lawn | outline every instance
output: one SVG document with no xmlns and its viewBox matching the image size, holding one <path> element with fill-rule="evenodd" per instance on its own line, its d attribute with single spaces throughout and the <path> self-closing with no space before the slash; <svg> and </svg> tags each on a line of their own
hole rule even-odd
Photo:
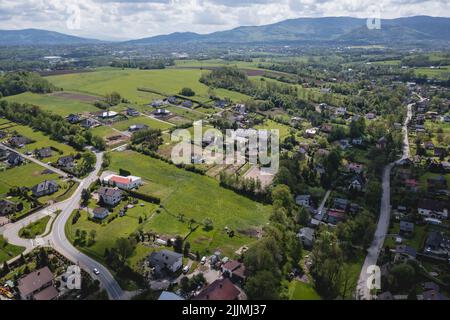
<svg viewBox="0 0 450 320">
<path fill-rule="evenodd" d="M 314 288 L 309 284 L 300 281 L 294 280 L 289 285 L 289 299 L 292 300 L 321 300 L 321 298 Z"/>
<path fill-rule="evenodd" d="M 415 68 L 414 71 L 417 76 L 424 75 L 425 75 L 429 78 L 433 78 L 441 80 L 447 80 L 450 76 L 450 66 L 442 66 L 438 69 L 439 68 Z"/>
<path fill-rule="evenodd" d="M 255 129 L 260 129 L 264 130 L 277 129 L 279 130 L 279 135 L 281 140 L 282 140 L 288 136 L 290 131 L 291 127 L 287 126 L 288 125 L 281 124 L 272 120 L 265 120 L 263 124 L 255 126 Z"/>
<path fill-rule="evenodd" d="M 21 103 L 27 103 L 33 105 L 39 106 L 43 110 L 51 112 L 62 116 L 66 116 L 72 113 L 94 112 L 99 110 L 92 104 L 81 101 L 43 94 L 38 94 L 28 92 L 12 96 L 5 98 L 5 100 L 10 101 Z"/>
<path fill-rule="evenodd" d="M 25 248 L 8 244 L 1 234 L 0 237 L 0 264 L 2 264 L 6 261 L 8 261 L 17 256 L 21 254 L 25 249 Z"/>
<path fill-rule="evenodd" d="M 62 87 L 66 90 L 100 95 L 104 95 L 109 92 L 116 91 L 133 103 L 140 104 L 148 104 L 154 99 L 161 98 L 158 94 L 140 91 L 136 90 L 139 88 L 148 88 L 164 95 L 172 95 L 177 94 L 185 87 L 191 87 L 196 93 L 194 99 L 205 102 L 210 100 L 208 93 L 209 87 L 199 82 L 201 76 L 204 71 L 197 69 L 178 69 L 146 70 L 128 69 L 124 70 L 117 68 L 103 68 L 94 72 L 62 75 L 47 77 L 48 80 L 58 87 Z M 240 100 L 249 98 L 244 95 L 221 89 L 217 89 L 216 93 L 219 97 L 223 98 L 227 97 L 233 100 Z"/>
<path fill-rule="evenodd" d="M 188 237 L 193 251 L 197 250 L 203 253 L 213 252 L 217 249 L 221 249 L 226 254 L 231 254 L 241 246 L 255 240 L 246 234 L 267 223 L 271 210 L 271 206 L 260 204 L 226 189 L 220 187 L 218 182 L 214 179 L 187 171 L 161 161 L 130 151 L 112 153 L 110 169 L 116 171 L 123 169 L 130 171 L 134 175 L 140 176 L 148 182 L 141 187 L 141 191 L 161 198 L 164 209 L 154 215 L 144 226 L 144 230 L 148 231 L 152 230 L 162 234 L 173 235 L 187 235 L 189 231 L 188 220 L 193 219 L 198 222 L 202 222 L 207 217 L 213 220 L 214 229 L 210 231 L 206 231 L 200 226 Z M 224 229 L 226 227 L 236 231 L 235 237 L 229 238 Z M 184 214 L 184 222 L 177 218 L 179 214 Z"/>
<path fill-rule="evenodd" d="M 8 192 L 11 187 L 26 187 L 30 188 L 35 185 L 45 180 L 58 180 L 58 174 L 48 174 L 44 172 L 45 170 L 44 168 L 34 163 L 30 163 L 25 165 L 24 165 L 5 170 L 0 172 L 0 194 L 4 194 Z"/>
<path fill-rule="evenodd" d="M 126 131 L 131 125 L 140 124 L 146 125 L 153 129 L 156 129 L 165 130 L 171 127 L 171 125 L 167 123 L 153 119 L 149 117 L 145 116 L 137 116 L 139 117 L 134 117 L 130 118 L 127 120 L 121 121 L 114 123 L 113 127 L 118 130 L 122 131 Z"/>
<path fill-rule="evenodd" d="M 180 107 L 174 106 L 170 106 L 166 108 L 166 109 L 175 114 L 190 120 L 193 121 L 199 120 L 204 118 L 208 115 L 203 113 L 200 111 L 195 111 Z"/>
<path fill-rule="evenodd" d="M 50 219 L 50 216 L 46 216 L 22 228 L 19 232 L 19 236 L 22 238 L 29 239 L 33 239 L 37 237 L 38 236 L 43 235 L 46 229 L 46 227 Z"/>
<path fill-rule="evenodd" d="M 418 225 L 415 225 L 414 230 L 413 236 L 410 238 L 403 238 L 403 244 L 413 247 L 417 251 L 421 251 L 428 229 L 426 225 L 422 226 Z M 394 222 L 389 230 L 389 234 L 394 235 L 399 235 L 400 226 L 398 222 Z M 384 246 L 387 247 L 393 248 L 396 246 L 395 241 L 395 236 L 388 236 L 385 241 Z"/>
</svg>

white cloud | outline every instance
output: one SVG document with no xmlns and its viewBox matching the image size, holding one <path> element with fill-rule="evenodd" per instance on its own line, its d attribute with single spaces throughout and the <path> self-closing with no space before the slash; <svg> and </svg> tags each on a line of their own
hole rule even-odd
<svg viewBox="0 0 450 320">
<path fill-rule="evenodd" d="M 450 1 L 446 0 L 290 0 L 19 0 L 0 0 L 0 29 L 41 28 L 93 38 L 112 39 L 112 38 L 129 39 L 181 31 L 188 31 L 206 33 L 233 28 L 242 25 L 258 25 L 272 23 L 291 18 L 313 16 L 344 16 L 367 17 L 369 8 L 374 5 L 380 7 L 381 18 L 393 18 L 401 16 L 419 15 L 450 16 Z M 80 7 L 80 29 L 68 29 L 67 20 L 71 17 L 70 4 Z"/>
</svg>

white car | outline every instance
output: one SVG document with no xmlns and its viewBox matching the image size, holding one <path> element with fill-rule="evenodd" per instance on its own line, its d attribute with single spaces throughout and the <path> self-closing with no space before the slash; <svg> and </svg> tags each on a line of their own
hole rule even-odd
<svg viewBox="0 0 450 320">
<path fill-rule="evenodd" d="M 182 269 L 183 274 L 187 274 L 189 271 L 190 267 L 191 266 L 187 265 L 183 268 L 183 271 Z"/>
<path fill-rule="evenodd" d="M 205 264 L 207 259 L 205 255 L 203 258 L 202 256 L 201 263 L 203 266 Z"/>
<path fill-rule="evenodd" d="M 100 273 L 98 269 L 96 267 L 95 269 L 94 267 L 93 272 L 95 275 L 99 275 Z"/>
</svg>

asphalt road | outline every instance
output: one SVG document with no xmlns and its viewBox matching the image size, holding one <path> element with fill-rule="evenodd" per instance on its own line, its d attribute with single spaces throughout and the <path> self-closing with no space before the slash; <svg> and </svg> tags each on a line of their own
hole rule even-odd
<svg viewBox="0 0 450 320">
<path fill-rule="evenodd" d="M 402 158 L 385 166 L 383 170 L 382 179 L 382 194 L 379 219 L 373 241 L 371 245 L 367 251 L 367 255 L 362 268 L 359 278 L 356 291 L 356 298 L 363 300 L 370 300 L 373 298 L 368 286 L 367 283 L 371 274 L 367 272 L 369 267 L 377 264 L 379 255 L 384 243 L 385 238 L 388 233 L 391 212 L 390 195 L 390 176 L 392 168 L 400 161 L 404 159 L 410 158 L 410 151 L 408 135 L 408 124 L 412 117 L 412 108 L 413 104 L 409 104 L 407 107 L 407 116 L 404 122 L 402 130 L 403 132 L 403 153 Z"/>
</svg>

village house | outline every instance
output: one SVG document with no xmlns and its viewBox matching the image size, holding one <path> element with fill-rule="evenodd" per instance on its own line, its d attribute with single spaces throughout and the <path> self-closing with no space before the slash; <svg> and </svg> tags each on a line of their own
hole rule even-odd
<svg viewBox="0 0 450 320">
<path fill-rule="evenodd" d="M 241 285 L 245 282 L 246 278 L 245 273 L 245 268 L 244 264 L 236 260 L 231 260 L 221 265 L 222 273 L 225 275 L 229 278 L 230 278 L 232 282 Z"/>
<path fill-rule="evenodd" d="M 136 109 L 129 107 L 128 109 L 127 107 L 126 113 L 128 116 L 132 116 L 133 117 L 138 116 L 140 115 L 139 111 L 136 110 Z"/>
<path fill-rule="evenodd" d="M 312 249 L 313 245 L 315 232 L 314 229 L 308 227 L 304 227 L 303 229 L 302 227 L 297 235 L 304 248 L 308 249 Z"/>
<path fill-rule="evenodd" d="M 182 102 L 182 106 L 186 108 L 192 108 L 193 106 L 193 102 L 189 100 L 186 100 Z"/>
<path fill-rule="evenodd" d="M 347 199 L 339 198 L 334 198 L 333 201 L 333 208 L 345 211 L 347 211 L 349 205 L 349 201 Z"/>
<path fill-rule="evenodd" d="M 408 261 L 409 260 L 415 260 L 416 258 L 416 254 L 417 254 L 415 249 L 409 246 L 405 245 L 398 245 L 395 250 L 394 263 L 403 263 Z"/>
<path fill-rule="evenodd" d="M 11 152 L 8 157 L 7 160 L 8 164 L 11 166 L 17 166 L 22 164 L 26 161 L 25 160 L 20 154 L 13 152 Z"/>
<path fill-rule="evenodd" d="M 111 111 L 110 110 L 106 111 L 103 111 L 97 114 L 98 117 L 104 119 L 110 119 L 114 118 L 119 114 L 115 111 Z"/>
<path fill-rule="evenodd" d="M 319 129 L 323 132 L 328 134 L 331 133 L 331 132 L 333 128 L 331 124 L 322 124 L 321 128 Z"/>
<path fill-rule="evenodd" d="M 424 143 L 424 147 L 429 150 L 431 150 L 435 148 L 435 146 L 433 142 L 432 141 L 428 141 Z"/>
<path fill-rule="evenodd" d="M 52 156 L 53 152 L 53 151 L 50 147 L 46 147 L 46 148 L 37 149 L 35 150 L 35 154 L 37 158 L 42 159 L 47 158 Z"/>
<path fill-rule="evenodd" d="M 142 180 L 140 177 L 132 176 L 131 175 L 126 177 L 112 174 L 107 176 L 103 179 L 103 183 L 104 183 L 111 186 L 117 187 L 121 189 L 130 190 L 136 188 L 137 188 L 143 184 Z"/>
<path fill-rule="evenodd" d="M 102 220 L 109 216 L 109 210 L 103 207 L 96 207 L 93 211 L 93 217 L 98 220 Z"/>
<path fill-rule="evenodd" d="M 347 171 L 352 173 L 356 173 L 358 174 L 362 173 L 363 169 L 363 165 L 358 163 L 349 162 L 346 167 Z"/>
<path fill-rule="evenodd" d="M 75 124 L 81 121 L 81 117 L 79 115 L 75 114 L 71 114 L 66 117 L 66 118 L 69 123 L 74 124 Z"/>
<path fill-rule="evenodd" d="M 419 188 L 419 182 L 415 179 L 406 179 L 404 182 L 406 190 L 413 192 L 417 192 Z"/>
<path fill-rule="evenodd" d="M 447 219 L 448 217 L 448 209 L 449 205 L 446 203 L 437 200 L 427 199 L 421 199 L 418 204 L 418 213 L 424 217 L 442 219 Z"/>
<path fill-rule="evenodd" d="M 347 113 L 347 108 L 343 107 L 339 107 L 335 109 L 335 115 L 340 116 L 345 116 Z"/>
<path fill-rule="evenodd" d="M 309 195 L 298 195 L 295 200 L 298 205 L 303 207 L 307 207 L 307 208 L 311 206 L 311 196 Z"/>
<path fill-rule="evenodd" d="M 90 118 L 86 118 L 84 119 L 80 122 L 80 126 L 87 129 L 92 127 L 96 125 L 96 121 Z"/>
<path fill-rule="evenodd" d="M 0 147 L 0 160 L 5 160 L 8 156 L 10 152 L 9 151 L 9 150 L 1 146 Z"/>
<path fill-rule="evenodd" d="M 150 265 L 154 270 L 156 274 L 160 274 L 165 271 L 170 271 L 168 272 L 174 273 L 181 269 L 182 265 L 182 254 L 167 250 L 163 250 L 159 251 L 155 251 L 151 253 L 148 259 Z"/>
<path fill-rule="evenodd" d="M 310 128 L 305 130 L 305 137 L 309 138 L 313 138 L 317 133 L 317 129 L 315 128 Z"/>
<path fill-rule="evenodd" d="M 18 280 L 18 289 L 22 300 L 53 300 L 58 297 L 58 293 L 57 289 L 53 286 L 54 282 L 54 277 L 52 273 L 48 267 L 43 267 L 23 277 Z"/>
<path fill-rule="evenodd" d="M 57 162 L 57 165 L 62 168 L 65 168 L 70 169 L 74 167 L 74 160 L 73 156 L 69 156 L 64 156 L 59 158 Z"/>
<path fill-rule="evenodd" d="M 185 300 L 185 299 L 174 293 L 169 291 L 163 291 L 160 295 L 158 299 L 158 300 L 165 301 L 170 301 Z"/>
<path fill-rule="evenodd" d="M 376 146 L 376 148 L 380 150 L 385 150 L 387 146 L 387 141 L 386 137 L 382 137 L 377 141 Z"/>
<path fill-rule="evenodd" d="M 342 150 L 346 150 L 350 148 L 351 148 L 351 143 L 350 145 L 349 140 L 345 139 L 341 139 L 340 141 L 339 139 L 339 145 Z"/>
<path fill-rule="evenodd" d="M 223 109 L 224 108 L 228 106 L 228 102 L 225 100 L 219 100 L 215 101 L 215 107 Z"/>
<path fill-rule="evenodd" d="M 366 114 L 366 118 L 369 120 L 373 120 L 377 117 L 376 116 L 374 113 L 370 112 Z"/>
<path fill-rule="evenodd" d="M 152 115 L 156 117 L 167 117 L 171 115 L 170 111 L 169 111 L 166 109 L 156 109 L 156 110 L 152 112 Z"/>
<path fill-rule="evenodd" d="M 128 131 L 133 132 L 135 132 L 143 130 L 147 130 L 149 127 L 147 125 L 141 124 L 136 124 L 129 126 Z"/>
<path fill-rule="evenodd" d="M 442 257 L 447 258 L 450 253 L 450 238 L 442 232 L 434 231 L 430 231 L 427 236 L 424 247 L 424 253 L 431 256 Z"/>
<path fill-rule="evenodd" d="M 364 189 L 365 185 L 365 183 L 363 177 L 360 175 L 354 175 L 350 181 L 348 188 L 350 190 L 355 190 L 360 191 Z"/>
<path fill-rule="evenodd" d="M 15 136 L 10 139 L 9 139 L 8 143 L 9 143 L 11 147 L 16 148 L 21 148 L 25 146 L 27 144 L 31 142 L 31 140 L 25 137 L 21 136 Z"/>
<path fill-rule="evenodd" d="M 164 101 L 162 100 L 154 100 L 153 102 L 152 100 L 151 106 L 155 108 L 158 108 L 164 105 Z"/>
<path fill-rule="evenodd" d="M 353 138 L 351 142 L 353 144 L 351 145 L 359 146 L 363 144 L 363 140 L 360 136 L 359 138 Z"/>
<path fill-rule="evenodd" d="M 166 101 L 170 104 L 176 105 L 178 104 L 178 100 L 175 96 L 171 96 L 167 98 Z"/>
<path fill-rule="evenodd" d="M 38 197 L 47 196 L 45 195 L 50 195 L 58 191 L 59 187 L 59 185 L 53 180 L 46 180 L 32 187 L 31 191 L 32 191 L 33 196 Z"/>
<path fill-rule="evenodd" d="M 329 224 L 336 225 L 341 222 L 345 221 L 345 211 L 337 209 L 329 209 L 327 213 L 327 221 Z"/>
<path fill-rule="evenodd" d="M 6 199 L 2 199 L 1 201 L 0 199 L 0 216 L 9 215 L 15 213 L 17 209 L 17 204 L 11 201 Z"/>
<path fill-rule="evenodd" d="M 401 219 L 399 228 L 400 234 L 401 235 L 406 236 L 410 236 L 413 234 L 414 230 L 414 223 L 409 221 L 403 220 L 402 221 Z"/>
<path fill-rule="evenodd" d="M 120 202 L 122 198 L 122 191 L 118 189 L 114 188 L 102 187 L 98 190 L 99 200 L 102 202 L 107 205 L 111 206 L 115 206 L 120 203 Z"/>
<path fill-rule="evenodd" d="M 197 296 L 192 299 L 195 300 L 225 300 L 227 301 L 240 300 L 244 299 L 243 295 L 239 289 L 232 283 L 230 279 L 226 278 L 218 279 L 213 282 L 200 292 Z"/>
</svg>

